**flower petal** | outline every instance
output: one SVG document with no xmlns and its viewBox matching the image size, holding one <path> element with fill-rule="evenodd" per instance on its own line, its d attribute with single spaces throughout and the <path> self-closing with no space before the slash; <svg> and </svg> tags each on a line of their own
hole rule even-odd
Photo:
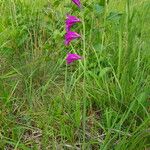
<svg viewBox="0 0 150 150">
<path fill-rule="evenodd" d="M 67 15 L 66 22 L 65 20 L 66 24 L 66 30 L 67 32 L 71 30 L 69 29 L 76 23 L 81 22 L 80 19 L 75 16 Z"/>
<path fill-rule="evenodd" d="M 67 64 L 71 64 L 73 62 L 77 60 L 82 59 L 82 58 L 80 55 L 76 54 L 72 53 L 74 54 L 68 53 L 66 58 Z"/>
<path fill-rule="evenodd" d="M 72 0 L 72 2 L 76 4 L 80 9 L 81 7 L 81 5 L 80 0 Z"/>
<path fill-rule="evenodd" d="M 67 45 L 68 46 L 72 40 L 76 39 L 81 37 L 80 34 L 77 33 L 72 31 L 68 31 L 65 35 L 65 45 Z"/>
</svg>

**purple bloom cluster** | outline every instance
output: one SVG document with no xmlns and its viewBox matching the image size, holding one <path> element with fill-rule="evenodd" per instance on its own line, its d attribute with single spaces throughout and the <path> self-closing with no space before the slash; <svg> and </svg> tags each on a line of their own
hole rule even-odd
<svg viewBox="0 0 150 150">
<path fill-rule="evenodd" d="M 65 20 L 66 25 L 66 29 L 65 40 L 65 45 L 68 46 L 72 40 L 76 39 L 81 37 L 81 35 L 76 32 L 70 30 L 73 25 L 79 22 L 81 22 L 81 20 L 75 16 L 67 15 L 66 22 Z M 68 53 L 66 58 L 67 64 L 71 64 L 73 62 L 77 60 L 82 59 L 82 57 L 77 54 L 74 54 Z M 81 5 L 80 0 L 72 0 L 72 2 L 78 6 L 80 9 L 81 7 Z"/>
<path fill-rule="evenodd" d="M 69 29 L 75 24 L 79 22 L 81 22 L 80 19 L 75 16 L 73 16 L 67 15 L 66 24 L 66 30 L 67 32 L 71 30 Z"/>
<path fill-rule="evenodd" d="M 80 34 L 77 33 L 72 31 L 68 31 L 65 36 L 65 45 L 67 45 L 68 46 L 72 40 L 76 39 L 81 37 Z"/>
<path fill-rule="evenodd" d="M 73 54 L 69 53 L 67 55 L 66 61 L 67 59 L 67 64 L 71 64 L 73 62 L 77 60 L 82 59 L 82 57 L 77 54 Z"/>
</svg>

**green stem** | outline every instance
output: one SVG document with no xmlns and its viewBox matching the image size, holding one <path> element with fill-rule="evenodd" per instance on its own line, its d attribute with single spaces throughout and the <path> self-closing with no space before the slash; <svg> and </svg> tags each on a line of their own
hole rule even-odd
<svg viewBox="0 0 150 150">
<path fill-rule="evenodd" d="M 85 36 L 85 27 L 84 14 L 82 14 L 82 18 L 83 32 L 83 56 L 84 60 L 83 65 L 84 76 L 83 81 L 83 91 L 84 95 L 83 102 L 83 149 L 85 149 L 86 139 L 86 110 L 87 112 L 86 107 L 86 100 L 87 96 L 86 89 L 86 51 Z"/>
<path fill-rule="evenodd" d="M 119 35 L 119 39 L 118 42 L 119 40 L 118 48 L 119 52 L 118 53 L 118 80 L 120 77 L 121 69 L 121 65 L 122 51 L 122 36 L 121 29 L 120 27 Z"/>
</svg>

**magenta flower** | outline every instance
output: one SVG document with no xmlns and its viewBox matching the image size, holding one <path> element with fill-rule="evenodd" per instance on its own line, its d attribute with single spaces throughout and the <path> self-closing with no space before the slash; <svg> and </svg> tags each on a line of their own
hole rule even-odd
<svg viewBox="0 0 150 150">
<path fill-rule="evenodd" d="M 80 9 L 81 7 L 81 5 L 80 0 L 72 0 L 72 2 L 76 4 Z"/>
<path fill-rule="evenodd" d="M 65 45 L 67 45 L 68 46 L 72 40 L 76 39 L 81 37 L 80 34 L 77 33 L 72 31 L 68 31 L 65 36 Z"/>
<path fill-rule="evenodd" d="M 73 62 L 77 60 L 82 59 L 82 57 L 77 54 L 74 54 L 68 53 L 66 58 L 67 64 L 71 64 Z"/>
<path fill-rule="evenodd" d="M 66 24 L 66 30 L 67 32 L 71 30 L 69 29 L 76 23 L 81 22 L 80 19 L 74 16 L 67 15 Z"/>
</svg>

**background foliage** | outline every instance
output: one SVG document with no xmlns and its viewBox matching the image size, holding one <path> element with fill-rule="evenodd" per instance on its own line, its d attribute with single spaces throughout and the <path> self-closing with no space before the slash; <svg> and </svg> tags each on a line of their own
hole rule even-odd
<svg viewBox="0 0 150 150">
<path fill-rule="evenodd" d="M 40 149 L 98 149 L 107 150 L 111 149 L 120 150 L 142 150 L 150 148 L 150 117 L 149 113 L 150 109 L 149 105 L 150 101 L 150 15 L 150 2 L 147 0 L 113 0 L 109 1 L 87 0 L 82 0 L 83 9 L 81 12 L 68 0 L 61 1 L 57 0 L 1 0 L 0 3 L 0 101 L 0 149 L 13 149 L 17 150 Z M 86 39 L 73 41 L 71 47 L 64 47 L 65 21 L 66 13 L 74 14 L 82 18 L 82 22 L 85 27 L 84 32 L 82 24 L 73 27 L 73 29 L 79 32 Z M 79 53 L 81 56 L 84 52 L 86 56 L 82 62 L 77 62 L 67 67 L 65 61 L 66 53 L 70 51 Z M 82 46 L 85 45 L 85 50 Z"/>
</svg>

